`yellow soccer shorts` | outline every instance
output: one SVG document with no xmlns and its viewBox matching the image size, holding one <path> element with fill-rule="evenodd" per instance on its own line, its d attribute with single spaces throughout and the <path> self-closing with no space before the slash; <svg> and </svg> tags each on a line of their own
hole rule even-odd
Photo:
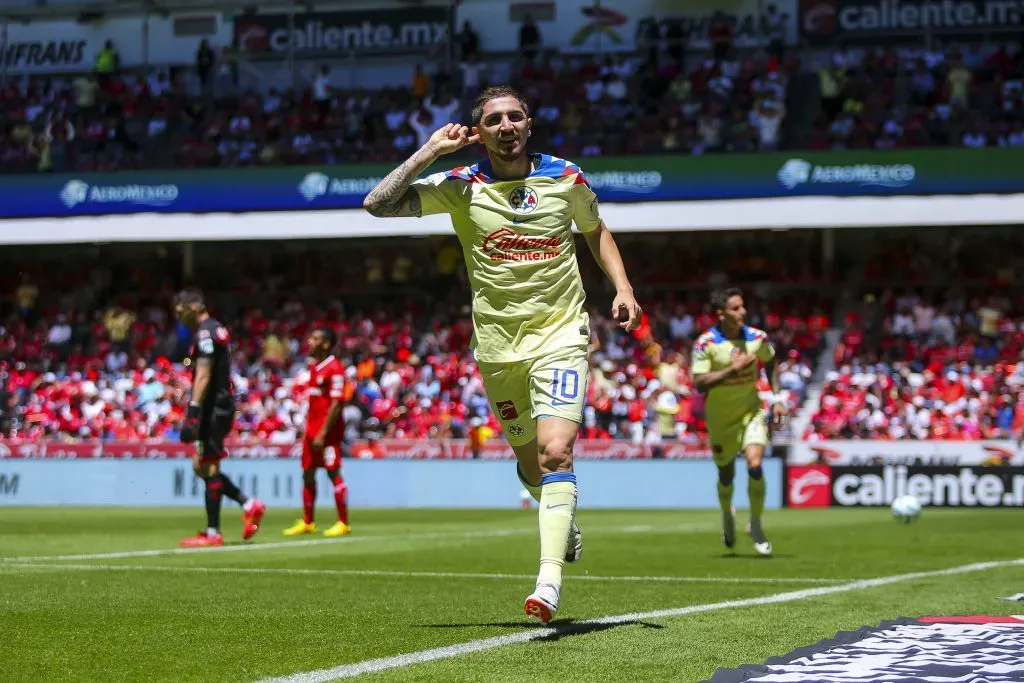
<svg viewBox="0 0 1024 683">
<path fill-rule="evenodd" d="M 581 423 L 586 394 L 589 367 L 587 347 L 565 347 L 539 357 L 508 363 L 477 362 L 492 409 L 500 422 L 506 439 L 513 446 L 524 446 L 536 438 L 536 419 L 542 416 L 554 416 Z"/>
<path fill-rule="evenodd" d="M 708 419 L 708 427 L 713 459 L 717 467 L 724 467 L 734 462 L 738 454 L 745 451 L 748 446 L 758 445 L 767 447 L 769 440 L 766 412 L 759 408 L 743 414 L 738 418 L 727 422 L 720 426 Z"/>
</svg>

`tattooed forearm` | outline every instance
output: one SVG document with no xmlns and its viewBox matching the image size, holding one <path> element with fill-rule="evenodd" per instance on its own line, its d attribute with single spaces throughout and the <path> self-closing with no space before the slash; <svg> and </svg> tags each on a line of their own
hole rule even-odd
<svg viewBox="0 0 1024 683">
<path fill-rule="evenodd" d="M 363 206 L 369 213 L 377 217 L 398 217 L 411 216 L 418 217 L 422 215 L 422 204 L 418 193 L 415 188 L 410 187 L 411 182 L 437 158 L 425 146 L 384 178 L 364 199 Z"/>
<path fill-rule="evenodd" d="M 403 204 L 408 204 L 410 199 L 415 198 L 416 203 L 419 203 L 418 193 L 410 188 L 411 181 L 415 176 L 410 171 L 410 160 L 407 160 L 383 179 L 366 197 L 363 204 L 369 213 L 377 217 L 388 217 L 402 215 Z"/>
</svg>

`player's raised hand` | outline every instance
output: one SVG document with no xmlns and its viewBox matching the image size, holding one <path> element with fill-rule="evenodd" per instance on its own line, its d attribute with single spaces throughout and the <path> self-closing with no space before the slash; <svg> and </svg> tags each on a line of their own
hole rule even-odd
<svg viewBox="0 0 1024 683">
<path fill-rule="evenodd" d="M 623 292 L 619 292 L 616 296 L 612 304 L 612 317 L 617 323 L 619 327 L 627 331 L 632 331 L 638 328 L 642 319 L 642 309 L 631 293 Z"/>
<path fill-rule="evenodd" d="M 780 400 L 773 405 L 771 409 L 772 423 L 772 428 L 777 430 L 782 428 L 785 424 L 789 413 L 788 407 L 784 402 Z"/>
<path fill-rule="evenodd" d="M 447 124 L 434 132 L 426 144 L 439 156 L 452 153 L 470 144 L 479 142 L 479 135 L 471 135 L 468 127 L 458 124 Z"/>
</svg>

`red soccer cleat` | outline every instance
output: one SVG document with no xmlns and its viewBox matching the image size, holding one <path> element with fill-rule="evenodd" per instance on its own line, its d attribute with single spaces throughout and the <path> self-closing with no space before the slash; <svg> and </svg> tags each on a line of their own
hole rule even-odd
<svg viewBox="0 0 1024 683">
<path fill-rule="evenodd" d="M 257 499 L 253 499 L 249 511 L 243 510 L 243 540 L 248 540 L 254 536 L 259 529 L 259 526 L 266 511 L 266 505 L 261 501 Z"/>
<path fill-rule="evenodd" d="M 209 534 L 205 531 L 200 531 L 194 536 L 182 540 L 179 544 L 182 547 L 191 548 L 208 547 L 223 546 L 224 544 L 222 535 L 218 533 L 213 534 Z"/>
</svg>

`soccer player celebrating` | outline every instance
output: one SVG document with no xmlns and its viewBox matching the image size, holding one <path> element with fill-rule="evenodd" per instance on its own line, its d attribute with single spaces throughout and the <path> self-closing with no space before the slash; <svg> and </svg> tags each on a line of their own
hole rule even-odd
<svg viewBox="0 0 1024 683">
<path fill-rule="evenodd" d="M 756 551 L 763 556 L 772 555 L 772 546 L 766 537 L 761 524 L 766 486 L 761 462 L 768 442 L 767 420 L 757 388 L 759 373 L 758 360 L 763 362 L 774 393 L 772 409 L 773 424 L 780 426 L 786 418 L 788 408 L 779 396 L 779 382 L 774 350 L 765 332 L 745 325 L 746 312 L 742 292 L 737 288 L 714 291 L 710 300 L 719 322 L 696 340 L 692 356 L 692 371 L 697 389 L 706 393 L 706 419 L 714 461 L 718 469 L 718 495 L 723 516 L 723 542 L 729 549 L 735 546 L 735 521 L 732 503 L 735 458 L 742 450 L 747 462 L 750 509 L 750 530 Z"/>
<path fill-rule="evenodd" d="M 539 503 L 540 568 L 535 590 L 526 598 L 525 613 L 548 623 L 559 606 L 563 564 L 580 559 L 583 538 L 575 521 L 577 489 L 571 452 L 582 417 L 588 372 L 589 323 L 571 223 L 575 222 L 587 245 L 617 290 L 611 309 L 623 329 L 634 330 L 642 318 L 613 236 L 601 218 L 596 197 L 579 166 L 557 157 L 526 152 L 531 123 L 526 102 L 510 87 L 483 90 L 472 111 L 472 129 L 452 123 L 436 131 L 422 148 L 378 184 L 364 200 L 364 208 L 377 217 L 416 216 L 448 212 L 462 246 L 472 292 L 475 356 L 492 407 L 517 457 L 520 480 Z M 439 157 L 478 142 L 486 148 L 488 160 L 412 181 Z"/>
<path fill-rule="evenodd" d="M 283 532 L 288 536 L 315 533 L 314 513 L 316 494 L 316 470 L 324 467 L 333 486 L 339 520 L 324 532 L 325 536 L 335 537 L 349 534 L 347 498 L 348 488 L 340 473 L 344 423 L 341 419 L 343 407 L 345 384 L 344 366 L 332 353 L 337 341 L 334 331 L 328 327 L 317 327 L 310 334 L 308 341 L 310 359 L 309 364 L 307 422 L 302 444 L 303 496 L 303 518 Z"/>
<path fill-rule="evenodd" d="M 193 469 L 206 483 L 205 500 L 208 527 L 195 536 L 182 540 L 180 546 L 188 547 L 221 546 L 224 540 L 220 532 L 220 513 L 223 494 L 243 507 L 243 539 L 249 540 L 258 530 L 267 507 L 259 500 L 247 498 L 220 468 L 220 461 L 227 456 L 223 442 L 233 427 L 235 408 L 230 373 L 230 335 L 227 329 L 211 316 L 206 308 L 203 295 L 198 290 L 188 289 L 179 293 L 174 302 L 179 321 L 196 333 L 189 361 L 193 372 L 190 402 L 180 432 L 182 443 L 196 443 L 196 453 L 193 458 Z"/>
</svg>

